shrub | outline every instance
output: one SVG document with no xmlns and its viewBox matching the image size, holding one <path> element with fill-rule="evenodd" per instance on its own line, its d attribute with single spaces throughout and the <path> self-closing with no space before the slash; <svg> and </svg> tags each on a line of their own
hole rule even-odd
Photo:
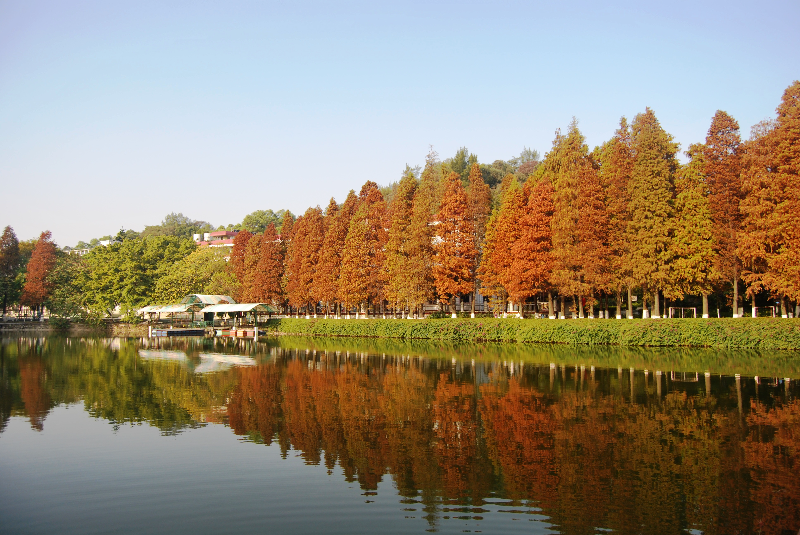
<svg viewBox="0 0 800 535">
<path fill-rule="evenodd" d="M 421 339 L 459 342 L 470 341 L 490 341 L 584 345 L 607 345 L 653 347 L 694 347 L 772 349 L 800 350 L 800 320 L 775 318 L 625 320 L 556 320 L 542 319 L 449 318 L 424 320 L 380 319 L 339 320 L 333 319 L 272 319 L 265 325 L 266 329 L 275 332 L 308 336 L 337 336 L 378 338 Z"/>
</svg>

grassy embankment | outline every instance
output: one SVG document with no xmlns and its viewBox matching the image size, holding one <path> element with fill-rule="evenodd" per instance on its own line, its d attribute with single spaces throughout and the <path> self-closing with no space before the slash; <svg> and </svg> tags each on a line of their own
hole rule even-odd
<svg viewBox="0 0 800 535">
<path fill-rule="evenodd" d="M 311 319 L 271 319 L 263 328 L 276 333 L 309 336 L 333 336 L 434 340 L 458 342 L 473 341 L 486 341 L 583 345 L 603 345 L 653 347 L 704 347 L 738 349 L 800 350 L 800 319 L 747 318 L 731 319 L 589 320 L 477 319 L 435 319 L 419 320 L 381 319 L 359 320 Z"/>
</svg>

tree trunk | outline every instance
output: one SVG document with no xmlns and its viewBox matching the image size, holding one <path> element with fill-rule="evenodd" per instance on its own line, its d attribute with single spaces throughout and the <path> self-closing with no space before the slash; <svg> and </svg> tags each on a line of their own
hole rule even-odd
<svg viewBox="0 0 800 535">
<path fill-rule="evenodd" d="M 627 315 L 628 313 L 628 319 L 633 319 L 632 291 L 630 287 L 631 286 L 627 287 L 627 306 L 628 310 Z"/>
<path fill-rule="evenodd" d="M 652 317 L 656 319 L 660 318 L 660 302 L 659 295 L 660 291 L 656 290 L 654 296 L 654 304 L 653 313 Z"/>
<path fill-rule="evenodd" d="M 474 283 L 474 289 L 472 294 L 471 305 L 471 317 L 474 318 L 475 316 L 475 304 L 477 299 L 478 291 L 478 282 L 477 277 Z"/>
<path fill-rule="evenodd" d="M 559 315 L 560 319 L 564 319 L 566 318 L 565 311 L 565 298 L 562 294 L 561 299 Z"/>
<path fill-rule="evenodd" d="M 553 306 L 553 297 L 552 292 L 550 289 L 548 292 L 548 316 L 550 319 L 554 319 L 556 317 L 554 313 Z"/>
<path fill-rule="evenodd" d="M 780 298 L 781 312 L 781 317 L 784 318 L 788 318 L 787 304 L 787 300 L 785 296 L 784 296 Z"/>
<path fill-rule="evenodd" d="M 751 310 L 752 308 L 751 315 L 753 318 L 757 317 L 757 313 L 756 300 L 755 292 L 753 292 L 751 302 L 752 300 Z"/>
<path fill-rule="evenodd" d="M 708 294 L 703 292 L 702 297 L 702 317 L 704 318 L 708 318 L 709 316 L 709 311 Z"/>
<path fill-rule="evenodd" d="M 578 312 L 578 317 L 580 318 L 584 318 L 584 312 L 582 300 L 580 295 L 576 295 L 578 296 L 574 296 L 575 304 L 575 306 Z"/>
<path fill-rule="evenodd" d="M 616 319 L 621 319 L 621 313 L 622 315 L 621 308 L 621 300 L 622 298 L 621 293 L 621 289 L 622 288 L 618 287 L 616 293 Z"/>
<path fill-rule="evenodd" d="M 738 273 L 734 275 L 733 284 L 733 318 L 738 318 L 739 316 L 738 305 L 739 301 L 738 286 Z"/>
</svg>

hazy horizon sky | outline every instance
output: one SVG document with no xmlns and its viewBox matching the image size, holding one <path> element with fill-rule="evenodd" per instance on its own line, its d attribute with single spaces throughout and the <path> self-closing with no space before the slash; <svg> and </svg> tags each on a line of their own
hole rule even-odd
<svg viewBox="0 0 800 535">
<path fill-rule="evenodd" d="M 339 202 L 369 179 L 383 185 L 398 180 L 405 165 L 422 165 L 431 144 L 443 160 L 464 145 L 484 163 L 515 157 L 525 146 L 546 154 L 557 129 L 565 130 L 574 115 L 591 149 L 611 137 L 622 115 L 631 119 L 649 106 L 684 152 L 692 142 L 703 142 L 714 112 L 722 108 L 738 120 L 745 140 L 753 124 L 773 116 L 785 88 L 800 77 L 800 2 L 552 2 L 354 2 L 0 1 L 0 185 L 3 199 L 0 226 L 12 225 L 20 240 L 35 238 L 47 228 L 60 246 L 158 223 L 171 211 L 218 225 L 238 222 L 253 210 L 286 208 L 297 214 L 335 198 Z"/>
</svg>

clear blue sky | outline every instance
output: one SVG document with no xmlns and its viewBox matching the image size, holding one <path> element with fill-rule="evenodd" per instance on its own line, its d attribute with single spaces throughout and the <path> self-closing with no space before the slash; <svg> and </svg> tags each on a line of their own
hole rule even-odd
<svg viewBox="0 0 800 535">
<path fill-rule="evenodd" d="M 0 226 L 13 225 L 20 239 L 33 238 L 48 228 L 61 247 L 125 229 L 139 230 L 173 211 L 218 225 L 238 222 L 252 210 L 287 208 L 297 213 L 335 197 L 339 201 L 369 179 L 384 185 L 399 178 L 404 166 L 422 164 L 430 144 L 444 159 L 464 145 L 483 162 L 512 158 L 526 146 L 547 153 L 557 128 L 565 129 L 574 115 L 591 148 L 610 138 L 622 115 L 631 118 L 649 105 L 683 149 L 704 139 L 714 111 L 723 109 L 739 120 L 745 139 L 754 123 L 773 116 L 785 88 L 800 75 L 800 1 L 638 2 L 332 2 L 70 1 L 0 0 Z"/>
</svg>

